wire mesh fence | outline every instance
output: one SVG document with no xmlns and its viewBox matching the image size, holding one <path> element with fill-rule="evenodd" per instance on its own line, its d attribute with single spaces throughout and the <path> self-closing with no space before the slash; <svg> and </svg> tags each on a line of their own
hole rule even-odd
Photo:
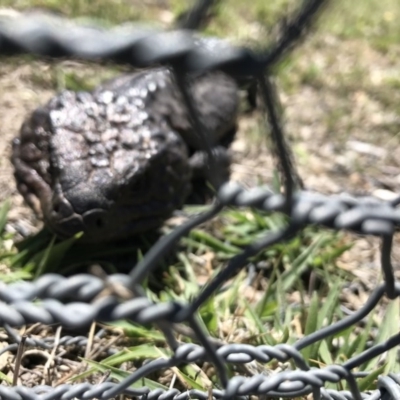
<svg viewBox="0 0 400 400">
<path fill-rule="evenodd" d="M 195 130 L 211 160 L 214 156 L 184 80 L 185 74 L 198 71 L 221 70 L 235 79 L 255 79 L 268 118 L 271 136 L 283 175 L 284 189 L 282 193 L 259 187 L 248 190 L 233 182 L 225 182 L 217 188 L 217 198 L 207 211 L 192 218 L 158 241 L 128 275 L 116 274 L 103 279 L 85 274 L 67 278 L 56 274 L 47 274 L 34 281 L 0 285 L 0 323 L 17 343 L 21 340 L 11 328 L 31 323 L 54 324 L 73 329 L 89 327 L 93 321 L 109 322 L 128 319 L 139 324 L 155 324 L 163 333 L 173 353 L 172 358 L 161 358 L 146 363 L 119 383 L 108 381 L 94 385 L 88 383 L 28 387 L 0 385 L 0 397 L 7 400 L 70 399 L 109 399 L 119 395 L 151 399 L 171 399 L 248 398 L 253 395 L 262 398 L 293 398 L 310 394 L 316 399 L 400 399 L 400 377 L 393 375 L 379 377 L 377 390 L 367 393 L 360 392 L 353 369 L 400 344 L 400 333 L 339 365 L 331 365 L 317 369 L 311 368 L 299 351 L 357 323 L 367 316 L 384 296 L 392 300 L 400 296 L 400 284 L 395 279 L 390 258 L 395 227 L 400 224 L 399 199 L 383 201 L 370 197 L 354 197 L 346 194 L 329 196 L 297 189 L 298 182 L 277 110 L 278 99 L 269 74 L 272 68 L 302 37 L 325 4 L 323 0 L 305 0 L 298 12 L 289 19 L 280 36 L 269 48 L 257 53 L 245 48 L 234 47 L 223 41 L 216 41 L 214 46 L 207 46 L 192 32 L 186 30 L 158 31 L 141 26 L 126 25 L 110 29 L 101 29 L 95 26 L 78 26 L 69 21 L 37 15 L 2 18 L 0 22 L 0 52 L 3 56 L 29 53 L 49 57 L 70 57 L 88 60 L 107 60 L 136 67 L 150 67 L 160 64 L 171 68 L 187 105 Z M 362 308 L 345 318 L 298 340 L 294 345 L 258 346 L 239 344 L 218 344 L 205 334 L 195 313 L 224 283 L 245 266 L 249 258 L 269 246 L 289 240 L 308 225 L 315 225 L 381 237 L 381 266 L 385 280 L 372 293 Z M 199 294 L 189 303 L 172 302 L 154 303 L 146 297 L 141 284 L 182 237 L 195 227 L 219 214 L 226 206 L 254 208 L 269 212 L 287 214 L 289 223 L 283 229 L 265 233 L 264 237 L 248 246 L 239 254 L 231 258 L 224 269 L 211 279 Z M 154 372 L 188 363 L 200 362 L 206 360 L 213 364 L 219 378 L 219 385 L 206 392 L 193 389 L 182 393 L 177 390 L 151 390 L 146 387 L 132 388 L 132 384 Z M 250 377 L 239 375 L 229 378 L 226 369 L 227 363 L 244 364 L 255 360 L 263 364 L 273 360 L 294 362 L 295 369 L 278 372 L 272 375 L 256 374 Z M 191 327 L 199 344 L 178 343 L 173 325 L 183 322 Z M 27 339 L 26 345 L 51 348 L 54 338 L 40 340 Z M 326 384 L 346 381 L 350 391 L 339 391 L 325 388 Z M 84 344 L 87 338 L 65 336 L 60 340 L 65 344 Z M 110 285 L 117 289 L 111 294 L 98 297 Z M 211 176 L 218 177 L 218 167 L 211 162 Z M 3 348 L 2 353 L 14 349 L 16 344 Z M 122 292 L 130 294 L 126 297 L 117 295 Z"/>
</svg>

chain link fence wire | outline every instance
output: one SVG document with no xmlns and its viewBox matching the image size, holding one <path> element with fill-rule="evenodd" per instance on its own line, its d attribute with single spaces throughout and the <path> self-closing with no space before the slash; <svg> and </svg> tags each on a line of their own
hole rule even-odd
<svg viewBox="0 0 400 400">
<path fill-rule="evenodd" d="M 0 385 L 0 398 L 5 400 L 108 399 L 121 395 L 149 400 L 220 399 L 247 399 L 251 396 L 262 398 L 292 398 L 312 394 L 314 399 L 353 400 L 400 400 L 400 377 L 392 374 L 378 378 L 378 389 L 368 393 L 360 393 L 353 369 L 400 344 L 400 333 L 339 365 L 330 365 L 317 369 L 311 368 L 301 354 L 301 350 L 359 322 L 372 312 L 382 298 L 395 299 L 400 295 L 400 283 L 395 281 L 390 258 L 395 227 L 400 225 L 399 198 L 392 201 L 383 201 L 370 197 L 353 197 L 346 194 L 329 196 L 300 190 L 277 110 L 278 99 L 270 74 L 276 64 L 302 37 L 327 1 L 321 0 L 305 0 L 298 11 L 289 18 L 280 35 L 268 48 L 257 53 L 247 48 L 234 47 L 222 40 L 215 40 L 212 46 L 187 28 L 198 26 L 199 18 L 189 14 L 181 19 L 181 29 L 166 31 L 130 24 L 106 30 L 93 25 L 76 25 L 70 21 L 43 15 L 24 15 L 14 18 L 0 18 L 0 55 L 5 56 L 28 54 L 57 58 L 76 58 L 84 60 L 105 60 L 137 67 L 167 66 L 174 71 L 177 84 L 181 90 L 198 136 L 212 159 L 213 155 L 185 82 L 185 73 L 219 69 L 237 79 L 250 79 L 258 83 L 258 88 L 268 120 L 274 150 L 278 156 L 284 183 L 283 193 L 276 193 L 267 188 L 259 187 L 248 190 L 233 182 L 225 182 L 217 188 L 217 198 L 207 211 L 192 218 L 158 241 L 128 275 L 116 274 L 104 279 L 82 273 L 68 278 L 55 274 L 47 274 L 34 281 L 0 285 L 0 323 L 17 344 L 21 339 L 11 328 L 33 323 L 51 324 L 76 329 L 88 328 L 93 321 L 109 322 L 128 319 L 139 324 L 156 324 L 163 333 L 173 353 L 172 358 L 160 358 L 146 363 L 119 383 L 108 381 L 94 385 L 88 383 L 64 384 L 59 386 L 11 387 Z M 224 283 L 245 266 L 249 258 L 271 245 L 290 239 L 308 225 L 315 225 L 381 237 L 381 265 L 385 280 L 372 293 L 362 308 L 343 319 L 300 339 L 293 345 L 281 344 L 275 346 L 219 343 L 205 334 L 195 313 Z M 270 232 L 230 259 L 225 268 L 209 281 L 190 304 L 176 302 L 154 303 L 146 297 L 141 284 L 181 238 L 193 228 L 217 215 L 226 206 L 249 207 L 273 213 L 286 213 L 289 222 L 285 228 Z M 135 388 L 130 386 L 154 372 L 188 363 L 204 361 L 214 364 L 220 383 L 208 392 Z M 275 373 L 271 375 L 257 374 L 250 377 L 238 375 L 229 379 L 226 368 L 227 363 L 243 364 L 255 361 L 266 364 L 272 360 L 292 361 L 296 368 Z M 183 322 L 190 326 L 199 344 L 182 344 L 177 341 L 174 324 Z M 129 291 L 131 298 L 124 299 L 114 294 L 99 296 L 109 285 Z M 27 339 L 26 345 L 50 348 L 54 339 Z M 63 344 L 86 345 L 86 337 L 65 337 L 60 339 Z M 346 381 L 350 391 L 339 391 L 325 388 L 326 384 Z M 218 176 L 215 162 L 210 164 L 212 175 Z M 2 353 L 16 347 L 10 344 Z M 198 7 L 202 14 L 206 8 Z"/>
</svg>

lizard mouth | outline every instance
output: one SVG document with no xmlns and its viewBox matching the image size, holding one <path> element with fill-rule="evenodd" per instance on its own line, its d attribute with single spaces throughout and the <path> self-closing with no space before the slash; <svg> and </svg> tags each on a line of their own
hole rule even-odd
<svg viewBox="0 0 400 400">
<path fill-rule="evenodd" d="M 71 237 L 80 232 L 83 232 L 82 241 L 87 243 L 116 241 L 126 239 L 136 233 L 138 234 L 158 228 L 162 223 L 165 218 L 154 216 L 143 217 L 133 220 L 123 222 L 125 223 L 114 224 L 110 227 L 105 217 L 107 213 L 103 210 L 92 210 L 82 216 L 77 214 L 62 220 L 46 219 L 46 224 L 50 230 L 59 237 L 65 239 Z"/>
<path fill-rule="evenodd" d="M 170 207 L 165 203 L 140 206 L 137 205 L 129 207 L 129 213 L 120 212 L 114 209 L 106 210 L 99 208 L 94 208 L 82 213 L 76 212 L 68 201 L 64 198 L 57 196 L 52 203 L 51 210 L 43 213 L 44 217 L 44 222 L 51 232 L 61 238 L 69 238 L 80 232 L 83 232 L 82 241 L 87 243 L 112 241 L 116 241 L 125 239 L 141 233 L 155 229 L 161 226 Z M 134 206 L 136 212 L 131 212 Z M 171 207 L 171 214 L 173 210 Z"/>
</svg>

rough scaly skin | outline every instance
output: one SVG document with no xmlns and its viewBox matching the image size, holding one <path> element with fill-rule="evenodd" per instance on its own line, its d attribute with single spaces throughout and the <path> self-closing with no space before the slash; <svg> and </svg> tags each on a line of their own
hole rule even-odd
<svg viewBox="0 0 400 400">
<path fill-rule="evenodd" d="M 183 205 L 191 189 L 192 175 L 200 176 L 203 171 L 201 163 L 207 163 L 207 158 L 201 151 L 195 139 L 185 106 L 167 68 L 161 68 L 122 76 L 105 83 L 90 93 L 65 91 L 50 100 L 46 105 L 35 110 L 24 122 L 20 131 L 20 136 L 13 141 L 12 161 L 18 189 L 30 206 L 37 210 L 50 230 L 62 237 L 68 237 L 83 230 L 85 241 L 96 242 L 118 240 L 159 227 L 174 211 Z M 238 103 L 238 92 L 236 84 L 224 74 L 216 72 L 190 79 L 189 85 L 202 121 L 211 135 L 210 142 L 222 155 L 235 132 Z M 225 169 L 229 168 L 225 158 Z"/>
</svg>

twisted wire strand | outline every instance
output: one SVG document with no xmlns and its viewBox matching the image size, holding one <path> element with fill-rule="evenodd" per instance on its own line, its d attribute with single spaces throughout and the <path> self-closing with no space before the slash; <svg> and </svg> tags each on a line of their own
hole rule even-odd
<svg viewBox="0 0 400 400">
<path fill-rule="evenodd" d="M 24 338 L 24 347 L 39 347 L 47 350 L 52 349 L 56 340 L 54 336 L 50 337 L 40 338 L 28 336 Z M 85 336 L 76 336 L 67 335 L 63 336 L 57 339 L 58 346 L 64 346 L 66 347 L 71 346 L 84 347 L 88 345 L 89 339 Z M 22 339 L 21 335 L 7 324 L 3 326 L 9 337 L 14 343 L 11 344 L 0 349 L 0 355 L 1 355 L 7 352 L 12 352 L 17 350 L 20 343 L 21 343 Z M 98 338 L 104 335 L 104 330 L 101 330 L 96 333 L 95 338 Z M 114 354 L 117 350 L 113 348 L 108 348 L 107 351 L 108 354 Z"/>
<path fill-rule="evenodd" d="M 200 40 L 195 40 L 193 34 L 185 30 L 164 32 L 142 25 L 126 24 L 109 29 L 105 29 L 93 24 L 76 25 L 67 20 L 47 15 L 22 15 L 13 18 L 7 17 L 0 17 L 0 54 L 9 55 L 28 53 L 53 57 L 74 57 L 91 60 L 95 59 L 108 60 L 140 67 L 152 66 L 156 63 L 170 64 L 179 59 L 181 69 L 186 72 L 221 68 L 231 75 L 254 76 L 256 71 L 261 71 L 275 64 L 303 35 L 312 24 L 318 12 L 328 2 L 325 0 L 307 0 L 286 26 L 280 38 L 263 54 L 256 54 L 245 48 L 234 47 L 221 40 L 216 48 L 210 49 Z M 203 4 L 199 3 L 200 15 L 211 5 L 211 1 L 203 0 Z M 188 27 L 195 28 L 198 26 L 194 23 Z"/>
<path fill-rule="evenodd" d="M 372 310 L 385 293 L 392 300 L 400 295 L 400 286 L 395 281 L 390 260 L 394 228 L 400 221 L 400 214 L 396 207 L 400 201 L 383 202 L 371 197 L 357 198 L 348 195 L 328 196 L 303 191 L 295 193 L 293 182 L 295 172 L 290 159 L 285 159 L 285 142 L 279 119 L 271 125 L 272 136 L 286 180 L 285 195 L 274 193 L 268 189 L 258 188 L 246 190 L 231 181 L 219 186 L 217 201 L 208 211 L 189 221 L 159 241 L 128 276 L 115 274 L 108 280 L 131 289 L 135 297 L 123 303 L 113 295 L 94 300 L 109 283 L 92 276 L 80 275 L 66 279 L 54 274 L 45 276 L 35 282 L 12 285 L 0 285 L 0 326 L 18 326 L 33 322 L 49 324 L 57 323 L 70 328 L 83 328 L 95 320 L 106 322 L 127 319 L 143 324 L 158 323 L 166 336 L 171 336 L 172 323 L 187 321 L 202 345 L 182 344 L 168 340 L 173 351 L 173 358 L 154 360 L 142 366 L 120 383 L 62 385 L 55 388 L 40 386 L 32 388 L 0 386 L 0 397 L 8 400 L 87 399 L 93 398 L 106 399 L 121 394 L 149 399 L 209 399 L 209 393 L 196 390 L 180 393 L 177 389 L 151 391 L 147 388 L 133 389 L 129 385 L 154 371 L 200 360 L 211 360 L 217 369 L 223 389 L 212 389 L 214 398 L 229 398 L 247 396 L 254 394 L 278 397 L 294 397 L 312 393 L 316 399 L 398 399 L 400 379 L 395 375 L 380 378 L 377 390 L 370 394 L 361 394 L 350 370 L 400 344 L 400 335 L 396 335 L 385 342 L 374 346 L 340 366 L 330 366 L 317 370 L 311 369 L 298 351 L 359 321 Z M 294 346 L 282 345 L 274 346 L 224 345 L 216 348 L 198 325 L 194 313 L 222 283 L 243 266 L 250 256 L 276 242 L 285 240 L 310 223 L 338 230 L 346 230 L 382 237 L 381 260 L 385 282 L 376 289 L 363 307 L 349 317 L 297 341 Z M 185 97 L 186 89 L 180 74 L 216 69 L 220 69 L 235 78 L 251 77 L 258 78 L 261 86 L 269 81 L 262 78 L 264 71 L 268 72 L 304 35 L 327 2 L 322 0 L 306 0 L 285 26 L 281 35 L 269 48 L 257 54 L 246 48 L 234 47 L 223 41 L 218 41 L 211 47 L 191 32 L 184 30 L 164 32 L 143 26 L 124 25 L 106 30 L 93 25 L 78 26 L 65 20 L 43 16 L 24 16 L 14 19 L 0 18 L 0 54 L 7 55 L 26 53 L 56 57 L 73 57 L 90 60 L 109 60 L 138 67 L 148 67 L 157 64 L 173 66 L 177 72 L 178 84 Z M 290 216 L 290 224 L 281 231 L 269 233 L 230 261 L 227 266 L 199 295 L 191 304 L 185 305 L 176 302 L 153 304 L 145 297 L 140 284 L 178 240 L 194 227 L 218 214 L 225 206 L 254 207 L 269 212 L 284 212 Z M 268 362 L 274 359 L 285 362 L 292 359 L 299 370 L 276 373 L 272 377 L 261 374 L 250 377 L 238 376 L 228 379 L 225 369 L 226 363 Z M 336 382 L 345 379 L 351 391 L 336 391 L 322 388 L 326 382 Z M 196 125 L 197 114 L 190 97 L 186 96 L 190 114 Z M 270 122 L 276 100 L 272 98 L 269 110 Z M 32 340 L 31 345 L 50 345 L 50 343 Z M 200 138 L 207 138 L 200 125 L 197 129 Z M 37 298 L 42 299 L 41 303 L 31 304 Z"/>
<path fill-rule="evenodd" d="M 347 230 L 352 232 L 378 236 L 385 235 L 393 235 L 394 226 L 399 226 L 400 220 L 400 211 L 394 207 L 387 201 L 382 201 L 373 197 L 354 197 L 344 193 L 337 195 L 325 195 L 318 193 L 303 191 L 294 194 L 292 209 L 288 215 L 299 224 L 312 225 L 317 225 L 337 230 Z M 221 187 L 218 197 L 222 204 L 238 207 L 252 207 L 269 212 L 284 212 L 285 200 L 283 195 L 274 193 L 267 188 L 258 187 L 251 189 L 245 189 L 236 182 L 229 182 Z"/>
<path fill-rule="evenodd" d="M 36 298 L 47 299 L 56 299 L 63 302 L 79 301 L 88 302 L 93 300 L 97 296 L 109 285 L 120 284 L 126 287 L 130 287 L 146 278 L 179 240 L 193 228 L 210 219 L 219 213 L 225 205 L 232 205 L 238 207 L 251 207 L 270 212 L 278 211 L 283 212 L 284 197 L 264 188 L 245 189 L 235 183 L 231 182 L 224 185 L 219 192 L 220 203 L 212 207 L 206 212 L 188 221 L 169 234 L 161 238 L 156 244 L 132 270 L 130 277 L 123 274 L 110 275 L 106 280 L 87 274 L 78 274 L 71 277 L 64 277 L 58 274 L 47 274 L 32 282 L 27 281 L 8 284 L 0 281 L 0 300 L 6 303 L 12 303 L 23 300 L 28 301 Z M 299 225 L 318 225 L 337 230 L 347 229 L 354 232 L 367 234 L 384 235 L 393 233 L 393 225 L 400 226 L 400 211 L 386 202 L 371 197 L 359 198 L 341 195 L 333 196 L 326 196 L 316 193 L 300 192 L 295 195 L 294 209 L 291 216 L 297 219 Z M 388 256 L 391 243 L 385 243 L 384 261 L 389 262 Z M 367 224 L 368 221 L 377 225 Z"/>
<path fill-rule="evenodd" d="M 162 304 L 152 305 L 146 298 L 137 298 L 123 304 L 117 304 L 114 299 L 104 299 L 96 304 L 98 308 L 85 304 L 69 304 L 66 309 L 59 303 L 52 301 L 43 303 L 43 306 L 55 320 L 40 319 L 40 307 L 21 301 L 21 292 L 28 298 L 33 298 L 37 296 L 36 289 L 46 294 L 46 288 L 53 288 L 53 292 L 47 293 L 50 297 L 57 292 L 62 299 L 74 287 L 79 289 L 75 289 L 75 293 L 80 293 L 83 299 L 88 300 L 98 294 L 103 287 L 103 282 L 95 277 L 82 275 L 67 279 L 56 275 L 50 275 L 40 278 L 37 282 L 23 283 L 13 294 L 11 290 L 0 291 L 1 295 L 12 304 L 17 306 L 15 310 L 20 311 L 20 315 L 7 320 L 12 314 L 11 310 L 0 309 L 0 314 L 3 322 L 22 324 L 39 320 L 45 323 L 52 323 L 57 322 L 70 326 L 72 320 L 77 328 L 76 308 L 82 311 L 85 306 L 87 312 L 82 314 L 80 321 L 83 325 L 88 324 L 94 319 L 102 319 L 106 320 L 110 318 L 121 319 L 129 318 L 140 323 L 156 322 L 161 319 L 173 321 L 178 316 L 177 321 L 189 315 L 181 305 L 171 309 L 171 304 Z M 299 350 L 360 320 L 372 310 L 385 292 L 386 284 L 382 284 L 371 296 L 365 307 L 346 319 L 315 333 L 301 340 L 294 346 Z M 236 197 L 223 198 L 224 202 L 228 200 L 239 206 L 249 206 L 255 203 L 261 205 L 262 195 L 277 196 L 281 200 L 272 202 L 275 206 L 282 207 L 283 199 L 282 195 L 274 195 L 269 191 L 265 192 L 258 190 L 250 196 L 248 192 L 238 191 L 236 186 Z M 340 198 L 344 207 L 338 209 L 345 213 L 360 206 L 366 214 L 367 219 L 371 217 L 369 209 L 375 210 L 380 203 L 373 199 L 367 198 L 359 200 L 346 196 L 344 200 Z M 297 217 L 301 223 L 305 223 L 305 218 L 310 217 L 310 210 L 318 209 L 323 203 L 324 197 L 319 195 L 315 198 L 306 193 L 305 196 L 313 207 L 301 207 Z M 129 281 L 128 277 L 121 275 L 114 275 L 109 280 L 127 285 Z M 67 285 L 60 283 L 69 289 L 63 292 L 55 290 L 58 280 L 71 283 Z M 379 354 L 389 349 L 380 345 L 371 350 Z M 313 381 L 311 387 L 302 386 L 301 391 L 316 389 L 318 381 Z M 272 395 L 283 395 L 277 390 L 268 392 Z M 68 306 L 72 306 L 72 311 L 68 322 Z M 353 363 L 352 368 L 363 363 L 365 360 Z M 395 290 L 397 296 L 400 292 L 400 287 L 396 285 Z M 361 398 L 353 391 L 354 399 Z M 256 386 L 250 384 L 251 390 L 255 390 Z M 199 302 L 199 305 L 203 302 L 208 296 Z M 356 226 L 361 226 L 358 219 Z M 135 310 L 140 312 L 135 315 Z M 22 320 L 27 315 L 28 319 Z M 228 349 L 231 354 L 233 349 Z M 333 199 L 336 203 L 339 199 Z M 149 311 L 147 317 L 145 311 Z M 237 363 L 240 359 L 234 359 Z M 241 394 L 241 388 L 237 394 Z M 120 390 L 114 387 L 115 391 Z M 333 213 L 328 213 L 331 217 Z"/>
<path fill-rule="evenodd" d="M 68 400 L 76 397 L 84 399 L 89 399 L 93 398 L 106 399 L 122 394 L 153 399 L 188 399 L 192 398 L 203 399 L 207 398 L 208 393 L 196 390 L 180 393 L 177 389 L 167 390 L 158 389 L 151 391 L 147 388 L 134 389 L 128 386 L 150 372 L 177 365 L 181 362 L 174 359 L 157 359 L 146 364 L 119 383 L 106 382 L 95 385 L 84 383 L 72 385 L 64 384 L 55 388 L 43 385 L 35 387 L 30 390 L 20 386 L 8 387 L 0 386 L 0 394 L 1 398 L 26 399 L 59 399 Z M 347 379 L 349 374 L 344 367 L 333 365 L 320 370 L 300 371 L 284 371 L 271 376 L 261 374 L 250 377 L 236 376 L 230 379 L 227 390 L 213 389 L 212 393 L 215 398 L 232 398 L 231 396 L 239 397 L 253 395 L 265 395 L 288 398 L 303 396 L 309 394 L 314 386 L 320 388 L 327 382 L 336 383 L 343 379 Z M 321 398 L 348 399 L 354 400 L 379 398 L 383 391 L 398 394 L 398 387 L 395 377 L 388 376 L 380 380 L 380 387 L 370 395 L 362 394 L 356 389 L 350 392 L 346 391 L 323 390 Z M 331 397 L 327 397 L 323 394 L 328 393 Z"/>
</svg>

